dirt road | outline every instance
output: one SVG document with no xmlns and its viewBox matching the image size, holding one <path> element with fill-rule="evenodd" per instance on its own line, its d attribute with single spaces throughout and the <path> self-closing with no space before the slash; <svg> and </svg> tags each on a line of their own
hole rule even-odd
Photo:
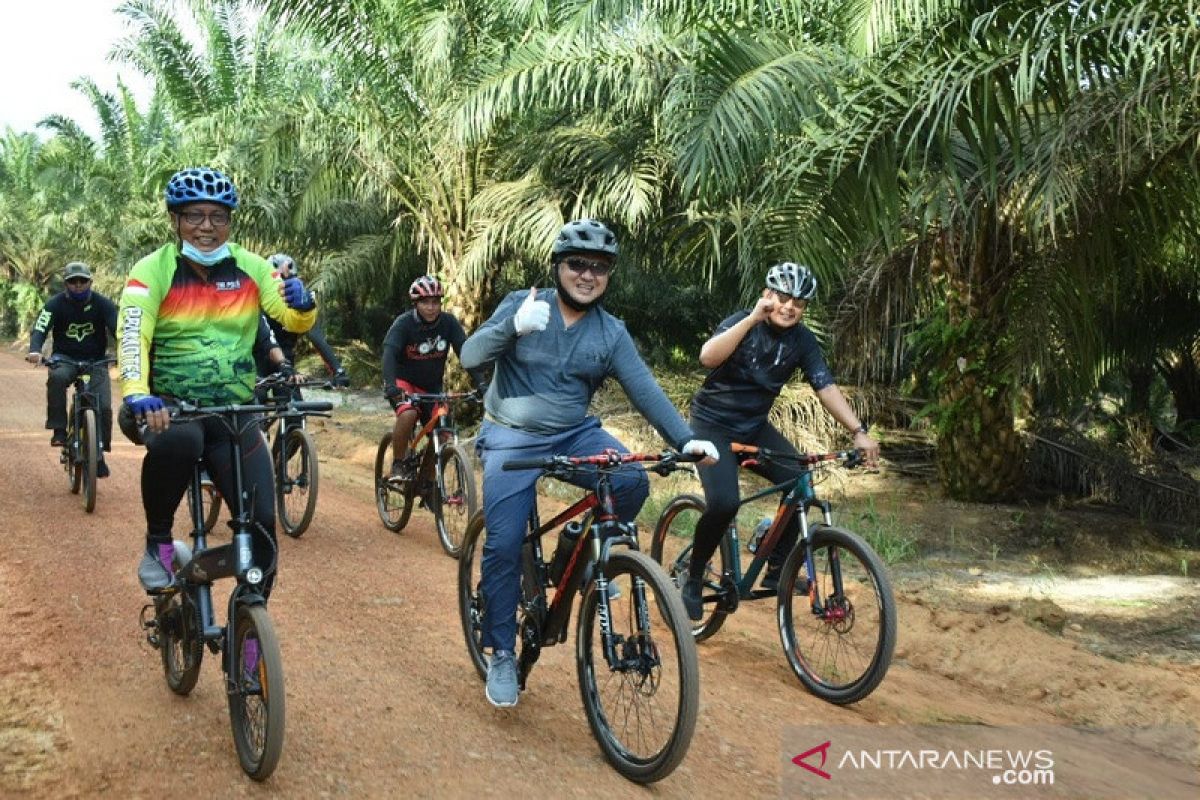
<svg viewBox="0 0 1200 800">
<path fill-rule="evenodd" d="M 287 688 L 287 740 L 276 774 L 262 787 L 243 777 L 234 755 L 218 666 L 210 655 L 192 697 L 175 697 L 164 686 L 158 654 L 146 644 L 137 622 L 144 599 L 134 576 L 144 532 L 138 485 L 141 451 L 121 438 L 110 456 L 113 476 L 101 483 L 96 513 L 87 515 L 69 492 L 43 426 L 45 375 L 10 353 L 0 353 L 0 740 L 0 795 L 28 797 L 146 797 L 185 792 L 188 796 L 379 797 L 404 796 L 512 796 L 535 789 L 544 796 L 618 797 L 635 790 L 604 763 L 583 716 L 569 646 L 546 650 L 518 707 L 500 711 L 487 704 L 462 642 L 455 600 L 455 565 L 438 547 L 429 516 L 418 510 L 404 535 L 389 534 L 378 522 L 372 503 L 366 464 L 327 464 L 315 523 L 301 541 L 281 537 L 281 572 L 270 608 L 282 642 Z M 701 646 L 702 708 L 690 753 L 675 774 L 645 793 L 663 797 L 778 796 L 785 726 L 978 721 L 993 724 L 1191 722 L 1200 710 L 1196 667 L 1167 660 L 1120 663 L 1093 654 L 1078 637 L 1048 634 L 993 598 L 973 601 L 934 590 L 927 575 L 899 575 L 901 628 L 895 664 L 878 692 L 854 708 L 834 708 L 803 692 L 780 653 L 771 605 L 744 605 L 714 640 Z"/>
</svg>

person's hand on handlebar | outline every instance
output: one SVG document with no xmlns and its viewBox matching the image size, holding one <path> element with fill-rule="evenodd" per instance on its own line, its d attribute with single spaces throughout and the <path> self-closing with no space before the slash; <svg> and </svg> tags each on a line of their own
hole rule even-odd
<svg viewBox="0 0 1200 800">
<path fill-rule="evenodd" d="M 861 429 L 854 434 L 854 447 L 862 453 L 864 465 L 868 468 L 872 469 L 877 468 L 880 454 L 880 446 L 866 431 Z"/>
<path fill-rule="evenodd" d="M 703 456 L 702 460 L 698 462 L 700 466 L 709 466 L 718 462 L 719 456 L 717 449 L 710 441 L 704 440 L 690 440 L 685 444 L 681 450 L 682 453 L 687 454 Z"/>
<path fill-rule="evenodd" d="M 144 424 L 151 433 L 160 433 L 166 430 L 170 424 L 170 418 L 169 413 L 162 398 L 152 395 L 135 394 L 124 397 L 124 401 L 139 424 Z"/>
<path fill-rule="evenodd" d="M 394 411 L 396 409 L 407 400 L 407 395 L 400 387 L 392 385 L 384 388 L 384 395 Z"/>
</svg>

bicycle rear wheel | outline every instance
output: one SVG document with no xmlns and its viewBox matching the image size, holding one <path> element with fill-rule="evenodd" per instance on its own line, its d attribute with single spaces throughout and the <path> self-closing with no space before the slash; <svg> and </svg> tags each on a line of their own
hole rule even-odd
<svg viewBox="0 0 1200 800">
<path fill-rule="evenodd" d="M 706 507 L 704 499 L 694 494 L 684 494 L 671 500 L 662 513 L 656 525 L 651 545 L 651 556 L 660 565 L 677 588 L 681 589 L 688 577 L 696 522 Z M 703 592 L 709 596 L 722 590 L 722 577 L 733 568 L 730 538 L 723 536 L 713 558 L 707 562 L 703 582 Z M 689 621 L 696 642 L 705 640 L 720 630 L 727 615 L 720 602 L 707 602 L 704 607 L 704 615 L 700 621 Z"/>
<path fill-rule="evenodd" d="M 469 521 L 459 551 L 458 590 L 460 618 L 469 656 L 481 680 L 486 680 L 488 660 L 481 643 L 485 603 L 482 591 L 481 564 L 486 531 L 482 512 L 475 512 Z"/>
<path fill-rule="evenodd" d="M 634 551 L 610 553 L 605 573 L 610 585 L 620 589 L 619 598 L 609 602 L 615 661 L 608 664 L 600 615 L 600 595 L 594 582 L 587 586 L 578 617 L 576 662 L 582 698 L 591 729 L 607 760 L 623 776 L 638 783 L 650 783 L 666 777 L 677 767 L 687 752 L 694 730 L 698 706 L 699 678 L 696 649 L 678 590 L 647 555 Z"/>
<path fill-rule="evenodd" d="M 168 596 L 156 598 L 155 605 L 159 643 L 166 683 L 172 692 L 179 695 L 189 695 L 197 682 L 203 657 L 203 641 L 198 611 L 188 595 L 183 592 L 177 592 Z"/>
<path fill-rule="evenodd" d="M 78 433 L 80 482 L 84 511 L 90 513 L 95 509 L 97 484 L 97 465 L 99 457 L 99 447 L 96 411 L 91 408 L 84 408 L 82 415 L 82 426 Z"/>
<path fill-rule="evenodd" d="M 273 460 L 277 466 L 275 483 L 278 514 L 284 532 L 297 539 L 305 532 L 311 523 L 316 507 L 318 484 L 318 463 L 315 446 L 310 435 L 302 428 L 291 428 L 281 437 L 276 437 L 273 447 Z"/>
<path fill-rule="evenodd" d="M 234 621 L 232 673 L 228 678 L 230 688 L 228 698 L 233 736 L 240 764 L 248 776 L 257 781 L 265 780 L 273 773 L 281 756 L 284 738 L 285 693 L 281 655 L 276 634 L 265 605 L 242 605 L 237 608 Z M 257 641 L 257 658 L 254 664 L 249 663 L 247 640 Z"/>
<path fill-rule="evenodd" d="M 447 554 L 454 558 L 458 557 L 468 523 L 477 508 L 476 490 L 473 472 L 466 456 L 456 445 L 451 444 L 444 447 L 440 454 L 437 475 L 436 497 L 433 509 L 440 542 Z"/>
<path fill-rule="evenodd" d="M 412 512 L 414 489 L 412 480 L 390 479 L 390 471 L 392 448 L 392 435 L 389 431 L 381 440 L 377 451 L 374 474 L 377 511 L 385 527 L 390 531 L 399 532 L 406 526 Z"/>
<path fill-rule="evenodd" d="M 794 548 L 781 571 L 777 615 L 783 649 L 792 669 L 808 691 L 833 704 L 849 704 L 865 698 L 879 685 L 889 668 L 896 637 L 897 616 L 891 586 L 882 562 L 866 542 L 847 530 L 817 523 L 809 532 L 815 574 L 809 577 L 803 545 Z M 814 591 L 820 605 L 813 608 Z"/>
</svg>

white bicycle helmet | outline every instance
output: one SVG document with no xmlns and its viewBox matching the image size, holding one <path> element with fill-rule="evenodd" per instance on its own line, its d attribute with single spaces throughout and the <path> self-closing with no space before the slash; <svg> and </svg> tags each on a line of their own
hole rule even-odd
<svg viewBox="0 0 1200 800">
<path fill-rule="evenodd" d="M 782 262 L 770 268 L 766 277 L 766 287 L 802 300 L 809 300 L 816 295 L 817 280 L 808 267 L 791 262 Z"/>
</svg>

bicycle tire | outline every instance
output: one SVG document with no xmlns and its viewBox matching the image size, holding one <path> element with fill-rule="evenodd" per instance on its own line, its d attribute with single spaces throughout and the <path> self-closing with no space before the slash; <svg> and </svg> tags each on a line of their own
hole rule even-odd
<svg viewBox="0 0 1200 800">
<path fill-rule="evenodd" d="M 389 480 L 392 446 L 392 433 L 385 434 L 381 440 L 376 454 L 374 476 L 376 503 L 377 510 L 384 527 L 393 532 L 401 532 L 407 524 L 412 512 L 414 495 L 412 481 L 405 481 L 399 487 Z"/>
<path fill-rule="evenodd" d="M 624 637 L 613 645 L 623 662 L 616 668 L 605 661 L 599 618 L 600 600 L 595 581 L 586 587 L 577 620 L 576 659 L 581 696 L 589 724 L 606 759 L 623 777 L 638 783 L 651 783 L 667 777 L 685 757 L 694 731 L 699 702 L 699 670 L 695 644 L 678 590 L 655 561 L 642 552 L 626 551 L 610 553 L 604 575 L 622 590 L 619 599 L 610 602 L 610 618 L 614 634 Z M 607 714 L 602 696 L 615 687 L 616 703 L 664 700 L 662 713 L 649 711 L 644 718 L 640 709 L 613 708 Z M 642 740 L 654 719 L 669 719 L 670 730 L 660 738 L 661 744 L 643 745 L 630 740 Z M 627 637 L 616 632 L 623 616 L 631 627 Z M 654 618 L 650 630 L 641 630 L 638 620 Z M 674 680 L 663 669 L 673 662 L 676 673 Z M 646 604 L 638 609 L 639 597 Z"/>
<path fill-rule="evenodd" d="M 79 434 L 81 485 L 81 491 L 84 511 L 90 513 L 95 509 L 97 490 L 97 466 L 99 458 L 99 444 L 97 436 L 97 419 L 95 410 L 91 408 L 85 408 L 82 413 L 83 424 Z"/>
<path fill-rule="evenodd" d="M 836 615 L 829 620 L 814 613 L 808 600 L 812 584 L 801 573 L 807 570 L 804 546 L 795 547 L 781 570 L 777 615 L 782 647 L 793 671 L 809 692 L 838 706 L 856 702 L 871 694 L 887 674 L 895 644 L 897 623 L 896 606 L 889 579 L 881 559 L 863 539 L 844 529 L 817 523 L 809 531 L 819 594 L 825 610 Z M 801 636 L 796 629 L 796 620 L 813 621 L 811 637 Z M 832 584 L 836 572 L 843 586 L 842 597 L 837 597 Z M 865 634 L 850 642 L 849 637 L 858 628 L 876 627 L 859 632 Z M 869 651 L 869 660 L 859 657 Z"/>
<path fill-rule="evenodd" d="M 277 466 L 275 484 L 278 516 L 284 532 L 295 539 L 301 537 L 311 524 L 315 511 L 318 493 L 319 471 L 315 445 L 310 435 L 302 428 L 291 428 L 281 437 L 276 436 L 273 446 L 273 459 Z"/>
<path fill-rule="evenodd" d="M 221 497 L 211 479 L 206 479 L 201 482 L 200 489 L 201 493 L 202 519 L 204 533 L 211 533 L 219 520 L 222 502 Z M 189 482 L 188 491 L 189 509 L 192 503 L 193 485 Z"/>
<path fill-rule="evenodd" d="M 485 612 L 485 601 L 482 595 L 481 578 L 481 564 L 483 543 L 486 535 L 483 513 L 479 510 L 470 519 L 459 551 L 458 568 L 458 593 L 460 618 L 469 656 L 480 680 L 486 680 L 488 661 L 481 644 L 483 616 Z"/>
<path fill-rule="evenodd" d="M 158 598 L 155 603 L 158 635 L 165 680 L 170 690 L 177 695 L 187 696 L 197 683 L 203 658 L 203 642 L 198 611 L 185 592 L 177 592 L 168 596 Z"/>
<path fill-rule="evenodd" d="M 285 710 L 285 692 L 281 653 L 272 622 L 264 605 L 239 605 L 234 616 L 233 652 L 230 662 L 233 668 L 229 681 L 228 698 L 232 730 L 239 761 L 244 772 L 255 781 L 263 781 L 273 773 L 281 756 L 284 738 Z M 254 691 L 245 675 L 244 640 L 251 636 L 258 638 L 259 652 L 256 676 L 260 689 Z"/>
<path fill-rule="evenodd" d="M 81 490 L 82 476 L 78 461 L 79 448 L 76 428 L 73 424 L 67 433 L 66 443 L 63 447 L 61 456 L 66 473 L 68 488 L 71 494 L 79 494 Z M 73 399 L 69 419 L 77 420 Z"/>
<path fill-rule="evenodd" d="M 433 510 L 440 543 L 447 554 L 454 558 L 458 558 L 467 526 L 477 508 L 477 498 L 474 474 L 466 456 L 455 444 L 448 444 L 441 450 L 437 471 L 436 489 L 434 493 Z"/>
<path fill-rule="evenodd" d="M 694 494 L 683 494 L 672 499 L 665 508 L 656 524 L 651 544 L 651 557 L 661 566 L 671 581 L 681 590 L 688 576 L 695 522 L 706 509 L 704 498 Z M 733 559 L 730 538 L 726 535 L 721 539 L 713 560 L 709 560 L 703 587 L 708 593 L 721 590 L 723 576 L 732 569 Z M 728 614 L 717 602 L 705 605 L 705 614 L 700 621 L 689 620 L 693 636 L 698 643 L 716 634 L 722 626 Z"/>
</svg>

